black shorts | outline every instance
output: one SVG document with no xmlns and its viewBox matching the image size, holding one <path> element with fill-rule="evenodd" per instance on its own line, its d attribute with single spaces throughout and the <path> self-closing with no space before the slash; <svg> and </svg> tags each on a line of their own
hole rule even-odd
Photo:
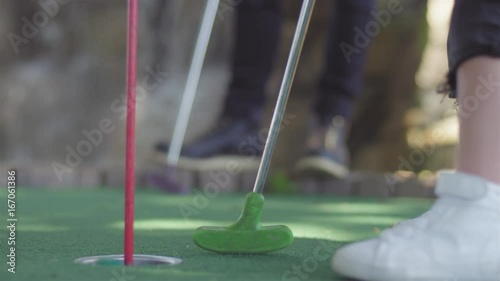
<svg viewBox="0 0 500 281">
<path fill-rule="evenodd" d="M 473 57 L 483 55 L 496 57 L 500 57 L 500 0 L 456 0 L 453 10 L 449 35 L 448 40 L 448 50 L 449 70 L 448 81 L 451 92 L 450 97 L 456 97 L 456 72 L 461 63 Z"/>
</svg>

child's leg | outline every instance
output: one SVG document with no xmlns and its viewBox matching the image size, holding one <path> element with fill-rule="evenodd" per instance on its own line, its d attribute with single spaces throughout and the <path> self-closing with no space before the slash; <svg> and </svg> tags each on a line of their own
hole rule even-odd
<svg viewBox="0 0 500 281">
<path fill-rule="evenodd" d="M 440 173 L 435 191 L 439 198 L 430 211 L 416 219 L 400 223 L 393 228 L 385 231 L 377 238 L 355 243 L 344 247 L 337 251 L 333 260 L 333 269 L 346 276 L 373 281 L 426 280 L 485 280 L 498 281 L 500 276 L 500 89 L 500 7 L 500 0 L 456 0 L 451 25 L 448 47 L 450 70 L 449 78 L 453 96 L 458 97 L 459 105 L 460 134 L 457 169 L 457 173 Z"/>
<path fill-rule="evenodd" d="M 500 87 L 495 84 L 500 74 L 500 59 L 488 56 L 477 56 L 464 61 L 456 71 L 457 84 L 453 84 L 459 103 L 460 134 L 457 169 L 457 173 L 440 173 L 435 191 L 439 198 L 429 212 L 416 219 L 403 222 L 384 232 L 378 238 L 350 244 L 337 251 L 333 260 L 333 269 L 346 276 L 373 281 L 394 281 L 405 280 L 409 281 L 432 280 L 467 280 L 498 281 L 500 277 Z"/>
<path fill-rule="evenodd" d="M 491 57 L 477 57 L 464 62 L 459 68 L 457 74 L 457 97 L 459 104 L 460 136 L 459 140 L 457 170 L 463 172 L 483 177 L 493 182 L 500 184 L 500 59 Z"/>
<path fill-rule="evenodd" d="M 264 113 L 266 98 L 265 89 L 272 72 L 274 63 L 278 54 L 281 36 L 282 14 L 282 0 L 246 0 L 238 2 L 236 17 L 235 38 L 231 68 L 232 74 L 223 108 L 223 118 L 232 119 L 241 119 L 259 124 Z"/>
<path fill-rule="evenodd" d="M 324 124 L 332 122 L 332 118 L 336 116 L 341 116 L 348 120 L 352 117 L 353 105 L 356 98 L 360 95 L 365 62 L 368 52 L 370 42 L 366 42 L 366 46 L 356 46 L 357 28 L 364 29 L 367 24 L 374 19 L 372 14 L 376 7 L 376 1 L 372 0 L 341 0 L 339 1 L 333 1 L 333 12 L 331 17 L 327 43 L 327 49 L 324 68 L 320 78 L 319 89 L 319 94 L 315 106 L 315 112 L 320 122 Z M 359 52 L 347 52 L 345 45 L 354 46 L 359 47 Z"/>
</svg>

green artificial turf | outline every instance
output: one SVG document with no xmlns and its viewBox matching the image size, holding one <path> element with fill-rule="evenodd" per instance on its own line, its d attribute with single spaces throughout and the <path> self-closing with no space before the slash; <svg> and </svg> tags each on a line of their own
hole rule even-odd
<svg viewBox="0 0 500 281">
<path fill-rule="evenodd" d="M 200 193 L 190 196 L 171 195 L 155 192 L 140 191 L 136 196 L 135 253 L 181 257 L 183 261 L 182 265 L 125 268 L 118 266 L 91 266 L 74 264 L 73 260 L 80 257 L 121 253 L 123 244 L 123 197 L 122 192 L 108 189 L 92 190 L 49 190 L 41 189 L 29 190 L 17 189 L 17 262 L 15 275 L 7 272 L 7 246 L 6 193 L 4 187 L 0 191 L 0 219 L 5 226 L 0 226 L 0 280 L 35 281 L 92 281 L 217 280 L 235 281 L 240 280 L 343 280 L 330 271 L 330 257 L 337 248 L 346 242 L 371 237 L 381 230 L 401 220 L 419 215 L 430 207 L 431 201 L 415 199 L 387 199 L 335 198 L 331 196 L 312 197 L 300 196 L 267 196 L 262 221 L 264 225 L 285 224 L 291 228 L 295 235 L 295 242 L 287 249 L 264 255 L 222 255 L 204 251 L 193 244 L 191 236 L 196 227 L 204 225 L 226 225 L 234 222 L 238 217 L 244 202 L 244 194 L 230 195 L 218 195 L 209 199 Z"/>
</svg>

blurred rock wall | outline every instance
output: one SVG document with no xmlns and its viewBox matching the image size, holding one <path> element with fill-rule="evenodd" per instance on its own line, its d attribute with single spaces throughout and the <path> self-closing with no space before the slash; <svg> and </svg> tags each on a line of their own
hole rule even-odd
<svg viewBox="0 0 500 281">
<path fill-rule="evenodd" d="M 2 162 L 22 164 L 40 162 L 46 165 L 56 162 L 67 165 L 69 161 L 76 166 L 97 165 L 106 166 L 123 164 L 124 150 L 124 109 L 126 33 L 126 0 L 2 0 L 0 4 L 0 30 L 4 38 L 0 46 L 0 58 L 3 63 L 0 68 L 0 158 Z M 415 103 L 415 87 L 414 78 L 425 41 L 425 1 L 404 0 L 404 13 L 394 17 L 393 22 L 376 36 L 367 69 L 364 97 L 359 106 L 364 121 L 357 121 L 353 130 L 354 166 L 366 169 L 384 170 L 397 168 L 397 156 L 407 150 L 405 139 L 406 128 L 402 121 L 406 109 Z M 153 144 L 160 139 L 167 140 L 171 137 L 192 52 L 204 5 L 202 0 L 145 0 L 141 2 L 140 20 L 137 125 L 137 157 L 140 167 L 146 164 Z M 310 106 L 321 66 L 331 1 L 319 0 L 302 57 L 287 113 L 295 116 L 289 127 L 283 130 L 273 162 L 276 169 L 290 169 L 294 159 L 301 156 Z M 229 76 L 228 62 L 231 52 L 233 18 L 239 1 L 222 0 L 212 37 L 204 70 L 187 133 L 187 143 L 211 129 L 220 110 Z M 275 73 L 269 87 L 269 117 L 278 91 L 301 2 L 286 1 L 286 16 L 280 59 L 276 64 Z M 77 150 L 86 152 L 80 161 L 70 156 Z M 372 105 L 374 101 L 382 101 L 376 110 L 364 110 Z M 390 160 L 381 161 L 383 154 Z M 387 5 L 385 0 L 380 5 Z"/>
<path fill-rule="evenodd" d="M 38 161 L 50 163 L 54 160 L 64 164 L 69 151 L 87 148 L 81 143 L 94 137 L 95 142 L 87 156 L 82 157 L 82 164 L 102 164 L 119 163 L 123 160 L 124 148 L 124 109 L 126 33 L 126 1 L 117 0 L 97 1 L 69 1 L 66 5 L 63 0 L 31 1 L 6 0 L 1 2 L 1 25 L 3 35 L 15 34 L 25 38 L 13 45 L 7 39 L 1 47 L 1 55 L 4 62 L 0 79 L 1 115 L 1 137 L 0 155 L 3 160 L 18 163 Z M 137 137 L 138 160 L 143 162 L 155 141 L 170 138 L 185 80 L 186 73 L 204 5 L 199 0 L 179 1 L 148 0 L 141 1 L 139 51 Z M 233 9 L 218 16 L 198 96 L 195 103 L 187 137 L 187 141 L 209 129 L 220 107 L 220 100 L 224 92 L 227 75 L 226 63 L 229 52 Z M 97 132 L 101 122 L 110 123 L 110 132 Z M 22 33 L 26 30 L 33 32 L 32 39 Z"/>
</svg>

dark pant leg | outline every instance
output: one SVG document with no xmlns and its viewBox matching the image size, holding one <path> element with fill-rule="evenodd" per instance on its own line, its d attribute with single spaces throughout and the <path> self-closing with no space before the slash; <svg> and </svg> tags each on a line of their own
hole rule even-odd
<svg viewBox="0 0 500 281">
<path fill-rule="evenodd" d="M 500 57 L 500 0 L 456 0 L 454 5 L 448 41 L 448 57 L 450 73 L 448 78 L 451 91 L 450 97 L 456 97 L 456 72 L 461 63 L 475 56 L 484 55 Z"/>
<path fill-rule="evenodd" d="M 364 31 L 368 22 L 374 19 L 371 13 L 376 7 L 376 0 L 336 0 L 331 20 L 330 32 L 327 47 L 326 59 L 323 73 L 320 80 L 320 87 L 319 97 L 316 106 L 316 112 L 319 118 L 326 121 L 337 115 L 343 116 L 347 118 L 351 118 L 354 99 L 360 94 L 364 67 L 368 46 L 356 46 L 354 39 L 357 33 L 355 27 Z M 347 52 L 342 50 L 341 43 L 345 51 L 346 44 L 357 48 L 357 52 L 351 53 L 346 57 Z"/>
<path fill-rule="evenodd" d="M 265 91 L 266 84 L 272 72 L 273 64 L 276 58 L 279 45 L 282 18 L 281 7 L 281 0 L 243 0 L 237 8 L 236 39 L 233 56 L 232 69 L 233 73 L 224 107 L 223 116 L 236 119 L 250 119 L 258 122 L 264 110 L 266 98 Z"/>
</svg>

